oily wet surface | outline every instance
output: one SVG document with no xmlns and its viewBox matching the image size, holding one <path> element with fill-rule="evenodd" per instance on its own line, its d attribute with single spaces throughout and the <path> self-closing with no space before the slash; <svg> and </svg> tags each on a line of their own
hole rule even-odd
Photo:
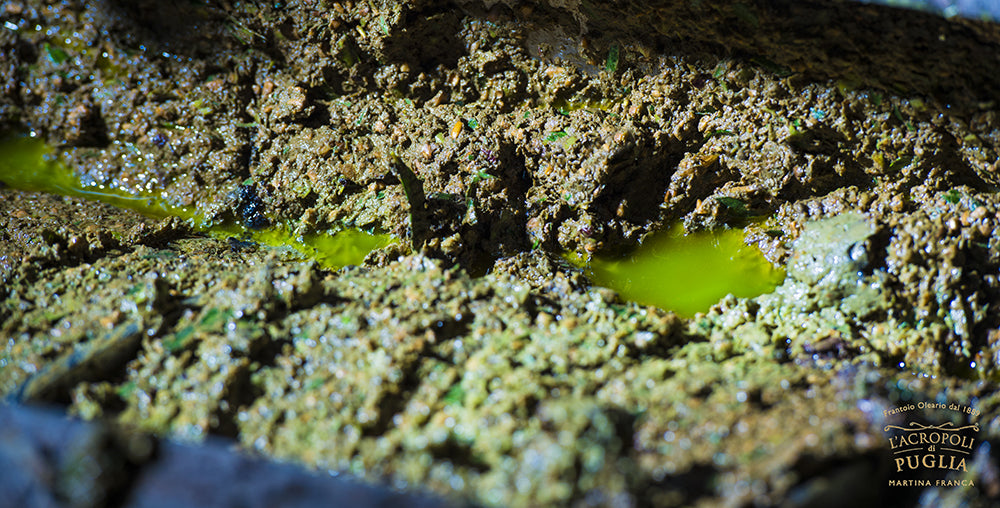
<svg viewBox="0 0 1000 508">
<path fill-rule="evenodd" d="M 263 454 L 485 504 L 675 505 L 827 500 L 915 504 L 922 490 L 887 488 L 892 461 L 883 426 L 911 418 L 882 412 L 914 401 L 942 399 L 978 408 L 979 443 L 996 443 L 1000 242 L 997 230 L 998 81 L 996 25 L 838 2 L 680 4 L 545 2 L 506 4 L 436 2 L 108 3 L 8 3 L 3 10 L 0 124 L 7 132 L 31 132 L 51 145 L 80 181 L 197 209 L 213 220 L 282 225 L 298 236 L 356 227 L 394 233 L 405 241 L 374 251 L 361 266 L 332 271 L 288 249 L 201 237 L 182 219 L 154 220 L 91 202 L 2 189 L 0 392 L 22 400 L 56 402 L 87 418 L 103 417 L 186 440 L 223 435 Z M 747 225 L 748 238 L 789 275 L 774 292 L 754 298 L 727 298 L 693 319 L 623 300 L 559 258 L 562 253 L 619 253 L 679 220 L 692 230 Z M 985 445 L 967 463 L 976 487 L 927 490 L 923 503 L 987 502 L 998 493 L 995 461 Z M 924 410 L 922 423 L 974 417 Z"/>
</svg>

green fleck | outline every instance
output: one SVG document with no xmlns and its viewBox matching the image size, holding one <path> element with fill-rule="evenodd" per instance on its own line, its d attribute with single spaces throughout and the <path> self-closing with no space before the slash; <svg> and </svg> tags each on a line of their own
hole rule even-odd
<svg viewBox="0 0 1000 508">
<path fill-rule="evenodd" d="M 789 138 L 796 137 L 802 134 L 802 123 L 800 119 L 796 118 L 790 122 L 789 127 Z"/>
<path fill-rule="evenodd" d="M 182 350 L 187 342 L 187 341 L 181 338 L 180 338 L 179 334 L 173 337 L 166 339 L 162 342 L 163 347 L 170 353 L 175 353 Z"/>
<path fill-rule="evenodd" d="M 55 322 L 59 320 L 63 317 L 69 313 L 65 310 L 59 310 L 55 311 L 49 310 L 44 310 L 43 315 L 46 320 L 50 322 Z"/>
<path fill-rule="evenodd" d="M 324 385 L 324 379 L 314 378 L 307 381 L 304 387 L 305 390 L 308 391 L 314 390 Z"/>
<path fill-rule="evenodd" d="M 955 189 L 952 189 L 943 194 L 943 199 L 947 202 L 953 204 L 958 204 L 961 198 L 961 194 Z"/>
<path fill-rule="evenodd" d="M 469 128 L 474 130 L 478 128 L 479 126 L 479 122 L 474 118 L 469 118 L 466 123 Z"/>
<path fill-rule="evenodd" d="M 822 110 L 811 108 L 810 111 L 811 115 L 817 120 L 822 120 L 826 117 L 826 112 Z"/>
<path fill-rule="evenodd" d="M 429 233 L 430 221 L 429 213 L 426 207 L 426 197 L 423 187 L 423 183 L 410 168 L 400 160 L 398 156 L 393 155 L 390 165 L 390 171 L 399 179 L 410 207 L 411 241 L 411 246 L 418 251 Z"/>
<path fill-rule="evenodd" d="M 558 140 L 567 136 L 568 135 L 565 131 L 561 130 L 552 133 L 545 138 L 544 137 L 544 141 L 548 142 L 552 142 Z"/>
<path fill-rule="evenodd" d="M 359 126 L 365 124 L 367 121 L 367 117 L 369 112 L 366 106 L 358 115 L 357 120 L 356 118 L 355 124 Z"/>
<path fill-rule="evenodd" d="M 871 157 L 872 161 L 880 168 L 886 167 L 886 165 L 883 154 L 880 152 L 874 152 Z"/>
<path fill-rule="evenodd" d="M 132 286 L 124 295 L 131 297 L 136 295 L 142 292 L 144 288 L 143 284 L 137 283 Z"/>
<path fill-rule="evenodd" d="M 913 157 L 907 156 L 901 156 L 896 159 L 889 165 L 888 169 L 893 172 L 898 171 L 902 169 L 908 165 L 913 161 Z"/>
<path fill-rule="evenodd" d="M 475 184 L 480 181 L 488 179 L 493 178 L 493 175 L 491 175 L 485 170 L 479 170 L 473 177 L 470 184 Z"/>
<path fill-rule="evenodd" d="M 214 328 L 219 326 L 227 320 L 229 316 L 229 312 L 220 310 L 219 308 L 213 307 L 206 312 L 200 321 L 201 326 Z"/>
<path fill-rule="evenodd" d="M 619 61 L 619 49 L 617 45 L 612 45 L 608 53 L 605 66 L 606 71 L 610 73 L 614 73 L 617 69 Z"/>
<path fill-rule="evenodd" d="M 242 24 L 243 23 L 234 22 L 228 25 L 228 28 L 230 35 L 243 45 L 246 46 L 250 46 L 254 38 L 257 34 Z"/>
<path fill-rule="evenodd" d="M 462 405 L 464 401 L 466 393 L 459 383 L 453 386 L 452 386 L 443 398 L 444 405 Z"/>
<path fill-rule="evenodd" d="M 49 43 L 45 43 L 43 47 L 50 61 L 58 65 L 66 61 L 69 57 L 67 53 L 61 48 L 57 46 L 51 45 Z"/>
<path fill-rule="evenodd" d="M 172 337 L 163 341 L 163 347 L 172 353 L 176 353 L 184 348 L 194 335 L 194 326 L 188 325 L 183 328 Z"/>
<path fill-rule="evenodd" d="M 905 120 L 897 106 L 898 105 L 893 104 L 893 113 L 896 118 L 905 126 L 908 131 L 912 132 L 916 130 L 912 123 L 906 120 Z"/>
<path fill-rule="evenodd" d="M 724 129 L 720 129 L 710 132 L 706 138 L 707 139 L 718 136 L 724 136 L 735 135 L 732 131 Z"/>
<path fill-rule="evenodd" d="M 735 198 L 722 196 L 715 199 L 736 215 L 745 216 L 749 216 L 749 210 L 746 204 L 742 201 Z"/>
<path fill-rule="evenodd" d="M 353 49 L 352 45 L 347 38 L 340 40 L 337 45 L 341 52 L 340 59 L 343 64 L 348 67 L 352 67 L 360 61 L 360 59 Z"/>
<path fill-rule="evenodd" d="M 136 390 L 136 384 L 134 381 L 130 381 L 123 384 L 117 388 L 116 392 L 118 396 L 122 399 L 126 399 L 130 397 L 132 393 Z"/>
</svg>

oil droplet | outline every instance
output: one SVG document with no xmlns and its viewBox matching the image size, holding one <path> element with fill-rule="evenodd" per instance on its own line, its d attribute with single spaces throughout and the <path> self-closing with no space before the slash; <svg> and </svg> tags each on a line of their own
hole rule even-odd
<svg viewBox="0 0 1000 508">
<path fill-rule="evenodd" d="M 738 297 L 752 297 L 772 291 L 783 281 L 786 273 L 770 264 L 756 248 L 745 244 L 743 230 L 729 230 L 684 234 L 683 227 L 679 224 L 667 230 L 653 235 L 629 255 L 614 257 L 595 257 L 585 269 L 593 284 L 617 290 L 625 299 L 674 311 L 679 315 L 689 317 L 704 311 L 728 294 Z"/>
</svg>

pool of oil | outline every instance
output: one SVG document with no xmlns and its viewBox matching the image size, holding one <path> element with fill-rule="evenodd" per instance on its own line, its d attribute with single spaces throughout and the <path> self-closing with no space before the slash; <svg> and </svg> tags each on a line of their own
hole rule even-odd
<svg viewBox="0 0 1000 508">
<path fill-rule="evenodd" d="M 616 290 L 624 299 L 671 310 L 684 317 L 691 317 L 700 312 L 704 312 L 728 294 L 740 297 L 752 297 L 773 291 L 784 279 L 785 271 L 770 264 L 758 249 L 745 243 L 743 230 L 736 229 L 686 234 L 680 224 L 650 236 L 635 251 L 623 256 L 595 257 L 585 264 L 576 261 L 577 265 L 583 267 L 594 284 Z"/>
<path fill-rule="evenodd" d="M 236 223 L 215 223 L 209 220 L 198 209 L 173 205 L 163 197 L 131 195 L 118 189 L 99 186 L 84 187 L 68 168 L 59 162 L 52 149 L 41 140 L 27 135 L 0 135 L 0 182 L 16 189 L 57 194 L 101 201 L 118 207 L 130 209 L 154 218 L 179 217 L 190 222 L 195 230 L 220 238 L 234 237 L 250 239 L 264 245 L 292 247 L 307 257 L 330 269 L 361 263 L 369 252 L 397 241 L 393 236 L 348 229 L 333 233 L 323 232 L 300 236 L 293 235 L 286 225 L 278 225 L 260 230 L 250 230 Z"/>
</svg>

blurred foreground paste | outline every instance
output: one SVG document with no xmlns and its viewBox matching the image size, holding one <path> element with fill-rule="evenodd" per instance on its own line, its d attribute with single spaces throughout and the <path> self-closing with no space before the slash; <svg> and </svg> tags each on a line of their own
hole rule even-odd
<svg viewBox="0 0 1000 508">
<path fill-rule="evenodd" d="M 352 507 L 365 508 L 408 506 L 425 508 L 449 506 L 441 500 L 418 494 L 403 494 L 362 484 L 354 479 L 313 474 L 291 465 L 274 463 L 246 456 L 232 450 L 224 440 L 211 440 L 199 446 L 160 440 L 113 425 L 72 421 L 50 408 L 0 405 L 0 465 L 5 473 L 0 478 L 0 487 L 5 505 L 26 508 L 114 506 L 126 508 L 206 508 L 238 505 L 246 508 L 326 506 L 333 498 Z"/>
</svg>

